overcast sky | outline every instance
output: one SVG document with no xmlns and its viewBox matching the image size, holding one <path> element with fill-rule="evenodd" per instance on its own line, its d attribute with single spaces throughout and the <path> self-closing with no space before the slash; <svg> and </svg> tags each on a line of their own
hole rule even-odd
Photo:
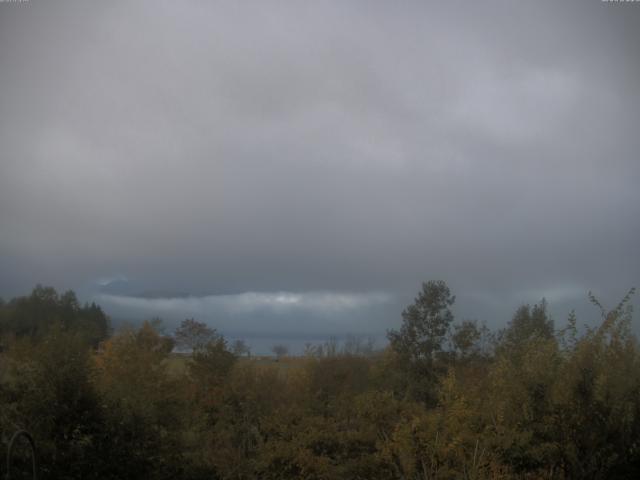
<svg viewBox="0 0 640 480">
<path fill-rule="evenodd" d="M 379 335 L 399 325 L 401 308 L 414 297 L 424 279 L 445 279 L 458 296 L 456 314 L 503 326 L 516 305 L 546 296 L 560 322 L 571 307 L 584 307 L 589 289 L 611 305 L 640 280 L 640 3 L 605 3 L 598 0 L 513 2 L 233 1 L 31 2 L 0 4 L 0 297 L 27 293 L 37 282 L 78 291 L 84 299 L 97 298 L 114 318 L 197 316 L 231 335 L 295 336 L 354 333 Z"/>
</svg>

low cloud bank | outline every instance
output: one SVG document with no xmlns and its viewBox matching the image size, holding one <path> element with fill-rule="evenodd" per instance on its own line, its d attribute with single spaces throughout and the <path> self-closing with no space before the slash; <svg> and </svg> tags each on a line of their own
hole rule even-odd
<svg viewBox="0 0 640 480">
<path fill-rule="evenodd" d="M 398 316 L 395 297 L 384 292 L 350 293 L 326 292 L 247 292 L 238 294 L 151 298 L 145 297 L 99 293 L 95 299 L 116 319 L 138 320 L 157 316 L 166 321 L 168 326 L 172 326 L 184 318 L 194 317 L 231 336 L 271 336 L 290 337 L 356 334 L 381 334 L 386 330 L 390 319 Z"/>
</svg>

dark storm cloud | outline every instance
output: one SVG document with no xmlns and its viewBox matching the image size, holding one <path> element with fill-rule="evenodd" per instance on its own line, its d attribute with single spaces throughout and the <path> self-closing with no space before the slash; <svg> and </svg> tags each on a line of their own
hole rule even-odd
<svg viewBox="0 0 640 480">
<path fill-rule="evenodd" d="M 4 296 L 22 293 L 37 281 L 80 290 L 111 276 L 125 276 L 141 286 L 126 293 L 142 302 L 144 291 L 187 292 L 211 307 L 210 296 L 239 295 L 331 295 L 372 300 L 382 291 L 388 298 L 332 312 L 345 331 L 367 329 L 353 318 L 370 316 L 380 332 L 384 316 L 390 326 L 425 278 L 445 278 L 460 295 L 460 314 L 501 321 L 520 301 L 535 301 L 543 294 L 565 307 L 593 289 L 613 301 L 638 280 L 640 224 L 639 158 L 640 9 L 639 5 L 592 2 L 454 2 L 393 4 L 384 2 L 101 2 L 33 2 L 0 5 L 0 290 Z M 273 326 L 278 315 L 265 314 Z M 304 308 L 295 314 L 313 318 Z M 161 311 L 158 300 L 148 310 Z"/>
</svg>

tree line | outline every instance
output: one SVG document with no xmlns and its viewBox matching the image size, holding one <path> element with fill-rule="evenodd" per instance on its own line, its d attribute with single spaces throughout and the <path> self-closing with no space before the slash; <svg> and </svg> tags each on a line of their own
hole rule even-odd
<svg viewBox="0 0 640 480">
<path fill-rule="evenodd" d="M 455 320 L 451 309 L 456 299 L 444 281 L 425 281 L 414 302 L 403 311 L 398 328 L 388 331 L 389 346 L 376 352 L 369 343 L 352 339 L 340 349 L 334 341 L 321 346 L 308 345 L 304 356 L 271 362 L 249 356 L 245 343 L 230 344 L 219 332 L 194 319 L 185 319 L 173 335 L 163 334 L 156 320 L 113 332 L 104 311 L 95 304 L 80 305 L 73 292 L 58 294 L 54 289 L 37 286 L 30 295 L 0 303 L 0 429 L 3 443 L 17 429 L 29 430 L 37 443 L 41 478 L 139 479 L 562 479 L 637 478 L 640 473 L 640 350 L 632 329 L 631 291 L 610 311 L 589 295 L 602 320 L 596 328 L 579 328 L 576 316 L 571 314 L 564 328 L 556 329 L 545 301 L 519 307 L 505 328 L 495 332 L 476 322 Z M 175 355 L 176 345 L 190 355 Z"/>
</svg>

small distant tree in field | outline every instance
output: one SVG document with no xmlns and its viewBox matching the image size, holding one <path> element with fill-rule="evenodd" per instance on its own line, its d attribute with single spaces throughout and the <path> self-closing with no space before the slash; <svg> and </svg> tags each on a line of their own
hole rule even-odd
<svg viewBox="0 0 640 480">
<path fill-rule="evenodd" d="M 220 336 L 215 329 L 208 327 L 205 323 L 196 321 L 192 318 L 183 320 L 174 335 L 177 348 L 186 349 L 192 351 L 207 344 L 216 340 Z"/>
<path fill-rule="evenodd" d="M 244 340 L 240 339 L 234 341 L 231 348 L 232 352 L 237 356 L 241 356 L 245 355 L 250 356 L 251 352 L 249 347 Z"/>
<path fill-rule="evenodd" d="M 345 355 L 365 356 L 369 356 L 374 352 L 375 340 L 373 337 L 361 337 L 353 335 L 348 335 L 345 340 L 345 342 L 342 350 Z"/>
<path fill-rule="evenodd" d="M 272 351 L 276 356 L 278 361 L 289 353 L 288 347 L 284 345 L 280 344 L 278 344 L 272 347 Z"/>
</svg>

